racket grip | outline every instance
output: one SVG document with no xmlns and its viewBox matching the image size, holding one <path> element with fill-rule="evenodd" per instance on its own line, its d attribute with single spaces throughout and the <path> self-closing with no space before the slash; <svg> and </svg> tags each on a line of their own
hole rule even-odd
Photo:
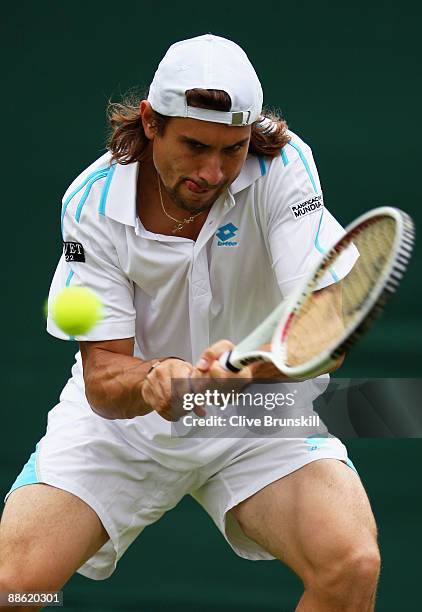
<svg viewBox="0 0 422 612">
<path fill-rule="evenodd" d="M 230 361 L 230 357 L 232 353 L 232 351 L 225 351 L 227 352 L 223 353 L 219 359 L 219 362 L 222 367 L 228 371 L 235 372 L 233 373 L 237 373 L 242 369 L 233 365 Z"/>
</svg>

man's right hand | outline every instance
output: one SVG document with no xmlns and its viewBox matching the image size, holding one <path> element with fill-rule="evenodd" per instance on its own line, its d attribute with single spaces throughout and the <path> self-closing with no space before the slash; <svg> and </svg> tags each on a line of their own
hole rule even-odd
<svg viewBox="0 0 422 612">
<path fill-rule="evenodd" d="M 187 412 L 183 409 L 182 403 L 177 396 L 176 390 L 181 394 L 191 391 L 190 379 L 197 377 L 199 373 L 193 365 L 180 359 L 172 358 L 166 358 L 153 365 L 142 384 L 141 393 L 143 400 L 165 420 L 174 422 L 179 420 Z M 199 416 L 205 416 L 205 411 L 200 407 L 195 407 L 194 412 Z M 180 382 L 180 389 L 176 389 L 173 381 L 176 379 Z"/>
<path fill-rule="evenodd" d="M 192 391 L 191 378 L 206 377 L 190 363 L 174 357 L 160 357 L 146 362 L 134 357 L 134 338 L 104 341 L 80 342 L 83 365 L 86 396 L 93 411 L 100 416 L 107 419 L 129 419 L 148 414 L 155 411 L 168 421 L 176 421 L 186 412 L 182 407 L 181 395 Z M 204 410 L 197 406 L 194 410 L 199 417 L 205 415 Z"/>
</svg>

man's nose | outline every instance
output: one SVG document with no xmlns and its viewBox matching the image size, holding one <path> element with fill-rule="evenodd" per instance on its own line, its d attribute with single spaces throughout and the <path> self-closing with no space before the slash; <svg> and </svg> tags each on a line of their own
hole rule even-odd
<svg viewBox="0 0 422 612">
<path fill-rule="evenodd" d="M 222 161 L 219 155 L 215 155 L 207 157 L 199 171 L 198 178 L 202 181 L 206 182 L 208 186 L 212 187 L 219 186 L 223 182 L 224 176 L 222 169 Z"/>
</svg>

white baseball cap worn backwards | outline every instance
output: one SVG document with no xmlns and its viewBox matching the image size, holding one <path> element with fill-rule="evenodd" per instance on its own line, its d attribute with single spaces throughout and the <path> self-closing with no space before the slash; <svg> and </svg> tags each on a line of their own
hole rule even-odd
<svg viewBox="0 0 422 612">
<path fill-rule="evenodd" d="M 186 117 L 236 126 L 249 125 L 258 120 L 262 112 L 263 96 L 260 82 L 253 67 L 244 51 L 236 43 L 221 37 L 208 34 L 175 43 L 168 50 L 158 67 L 149 90 L 148 100 L 154 110 L 163 115 L 174 117 Z M 205 109 L 188 106 L 185 92 L 195 88 L 223 90 L 231 97 L 231 108 L 229 112 Z"/>
</svg>

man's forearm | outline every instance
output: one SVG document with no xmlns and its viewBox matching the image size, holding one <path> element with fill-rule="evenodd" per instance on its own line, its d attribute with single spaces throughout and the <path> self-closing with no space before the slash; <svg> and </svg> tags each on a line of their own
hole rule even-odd
<svg viewBox="0 0 422 612">
<path fill-rule="evenodd" d="M 143 399 L 141 390 L 143 382 L 151 367 L 158 360 L 144 361 L 131 356 L 115 353 L 102 349 L 98 349 L 90 356 L 88 361 L 84 361 L 84 373 L 86 396 L 94 412 L 107 419 L 126 419 L 144 415 L 153 410 Z"/>
</svg>

